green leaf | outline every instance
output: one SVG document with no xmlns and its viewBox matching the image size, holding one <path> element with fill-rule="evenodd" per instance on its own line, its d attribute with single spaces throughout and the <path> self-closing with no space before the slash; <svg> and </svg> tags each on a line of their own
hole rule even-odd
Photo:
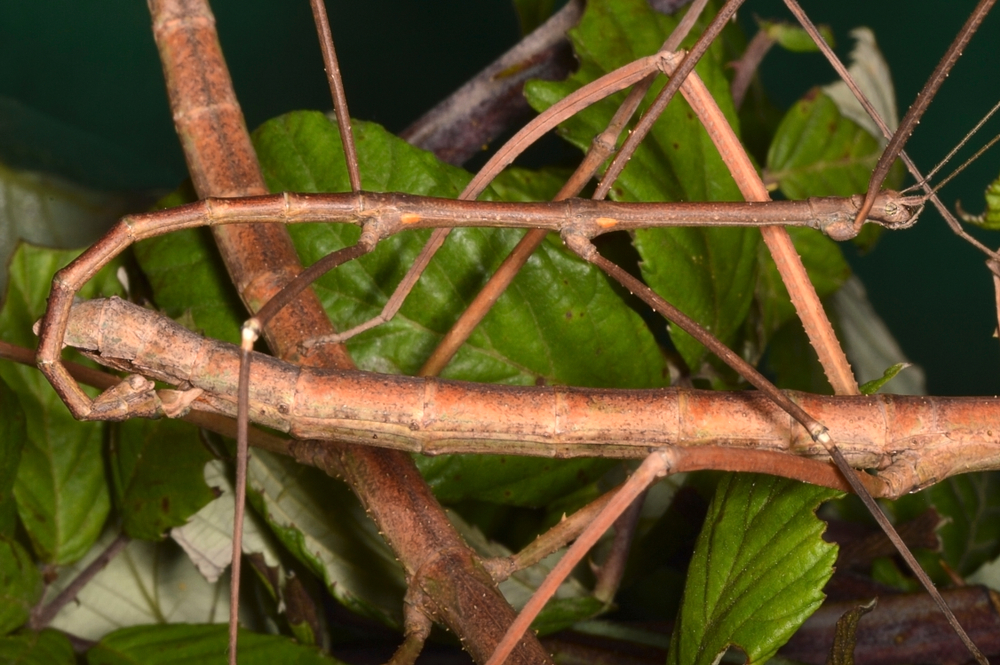
<svg viewBox="0 0 1000 665">
<path fill-rule="evenodd" d="M 136 419 L 120 424 L 112 438 L 111 467 L 116 499 L 123 521 L 123 529 L 131 538 L 159 541 L 167 529 L 185 524 L 186 520 L 215 498 L 204 479 L 204 466 L 213 457 L 200 440 L 197 429 L 184 422 L 166 419 L 154 421 Z"/>
<path fill-rule="evenodd" d="M 134 665 L 139 662 L 145 665 L 215 665 L 224 661 L 228 642 L 227 627 L 223 625 L 191 625 L 180 624 L 143 626 L 122 629 L 104 637 L 101 642 L 87 653 L 88 665 Z M 340 662 L 323 654 L 318 648 L 299 645 L 289 638 L 275 635 L 263 635 L 241 630 L 239 634 L 238 653 L 240 665 L 273 665 L 277 663 L 292 665 L 330 665 Z"/>
<path fill-rule="evenodd" d="M 447 503 L 470 500 L 521 506 L 541 507 L 568 493 L 601 477 L 605 471 L 619 462 L 615 460 L 578 459 L 561 461 L 512 456 L 478 455 L 444 455 L 415 458 L 418 467 L 440 501 Z"/>
<path fill-rule="evenodd" d="M 391 625 L 402 626 L 401 602 L 405 588 L 402 571 L 394 556 L 355 497 L 345 485 L 312 468 L 298 464 L 286 458 L 255 450 L 251 456 L 248 471 L 248 496 L 257 512 L 263 517 L 281 543 L 323 581 L 333 596 L 347 607 Z"/>
<path fill-rule="evenodd" d="M 235 507 L 233 482 L 223 462 L 216 460 L 204 466 L 204 483 L 220 495 L 201 509 L 183 526 L 171 530 L 171 538 L 181 546 L 206 580 L 213 584 L 231 563 L 232 551 L 232 538 Z M 245 516 L 242 541 L 242 550 L 246 555 L 257 554 L 262 555 L 265 565 L 279 570 L 283 575 L 278 548 L 263 522 L 253 511 L 248 511 Z"/>
<path fill-rule="evenodd" d="M 554 235 L 537 251 L 442 374 L 446 378 L 527 385 L 545 383 L 599 386 L 625 385 L 649 387 L 667 384 L 662 355 L 641 319 L 625 305 L 598 271 L 570 255 Z M 393 320 L 349 341 L 348 348 L 360 368 L 385 372 L 415 374 L 446 331 L 521 237 L 521 232 L 509 230 L 460 229 L 453 232 Z M 267 122 L 253 136 L 271 190 L 342 191 L 349 188 L 338 131 L 322 114 L 299 112 Z M 376 251 L 321 278 L 314 287 L 336 327 L 343 331 L 377 315 L 426 241 L 427 232 L 402 234 L 382 242 Z M 442 164 L 429 153 L 415 149 L 373 124 L 353 124 L 365 188 L 454 198 L 470 178 L 464 171 Z M 304 262 L 310 264 L 328 253 L 356 241 L 359 231 L 355 226 L 331 224 L 293 227 L 292 234 Z M 555 180 L 550 174 L 531 177 L 523 171 L 503 179 L 505 197 L 520 201 L 541 190 L 551 190 Z M 477 490 L 471 473 L 439 480 L 438 490 L 454 495 Z M 603 462 L 567 463 L 530 460 L 522 468 L 594 467 L 587 477 L 600 473 Z M 491 465 L 501 476 L 503 461 L 468 458 L 478 472 Z"/>
<path fill-rule="evenodd" d="M 932 506 L 946 521 L 938 530 L 942 545 L 941 555 L 935 555 L 934 559 L 943 557 L 949 566 L 961 576 L 969 575 L 984 564 L 1000 555 L 1000 472 L 993 471 L 949 477 L 918 493 L 905 496 L 894 503 L 898 519 L 910 519 Z"/>
<path fill-rule="evenodd" d="M 861 394 L 866 395 L 874 394 L 897 375 L 901 371 L 912 365 L 909 363 L 896 363 L 885 370 L 882 377 L 866 382 L 859 387 Z"/>
<path fill-rule="evenodd" d="M 813 229 L 790 227 L 787 230 L 806 269 L 807 274 L 819 297 L 825 298 L 836 292 L 851 275 L 851 270 L 838 245 L 822 233 Z M 774 261 L 766 247 L 762 245 L 758 249 L 759 275 L 755 295 L 760 312 L 761 346 L 765 346 L 771 334 L 795 317 L 795 310 Z"/>
<path fill-rule="evenodd" d="M 888 64 L 879 49 L 873 31 L 863 26 L 851 30 L 850 34 L 857 41 L 849 56 L 849 73 L 891 132 L 895 131 L 899 123 L 893 82 Z M 855 122 L 863 128 L 883 146 L 888 142 L 881 130 L 843 80 L 837 78 L 835 82 L 822 87 L 823 92 L 834 100 L 841 114 Z M 885 186 L 892 188 L 898 187 L 901 180 L 901 171 L 887 179 Z"/>
<path fill-rule="evenodd" d="M 736 646 L 746 654 L 750 665 L 766 661 L 822 603 L 824 585 L 832 574 L 837 547 L 822 540 L 825 525 L 813 512 L 822 501 L 838 496 L 838 492 L 771 476 L 727 474 L 720 479 L 690 566 L 679 618 L 671 642 L 668 663 L 690 665 L 713 664 L 728 647 Z"/>
<path fill-rule="evenodd" d="M 46 563 L 67 564 L 80 558 L 97 539 L 110 508 L 110 503 L 102 455 L 104 423 L 82 423 L 75 420 L 43 376 L 34 368 L 0 362 L 0 376 L 17 394 L 27 418 L 28 441 L 23 449 L 14 491 L 19 515 L 37 556 Z M 77 252 L 46 250 L 22 244 L 11 261 L 8 291 L 0 317 L 0 335 L 5 341 L 31 348 L 37 343 L 30 327 L 44 312 L 51 276 L 76 256 Z M 113 262 L 86 285 L 79 295 L 88 298 L 123 294 L 115 274 L 120 262 Z M 79 354 L 67 354 L 68 359 L 80 359 Z"/>
<path fill-rule="evenodd" d="M 806 31 L 800 25 L 785 22 L 767 21 L 758 19 L 757 23 L 760 30 L 764 32 L 781 47 L 791 52 L 804 53 L 818 52 L 819 48 Z M 830 27 L 825 25 L 818 25 L 818 29 L 823 40 L 831 47 L 835 46 L 834 36 Z"/>
<path fill-rule="evenodd" d="M 841 616 L 836 625 L 834 641 L 830 656 L 827 661 L 827 665 L 855 665 L 854 652 L 857 640 L 856 635 L 857 627 L 861 618 L 873 610 L 877 604 L 877 598 L 874 598 L 866 604 L 856 606 Z"/>
<path fill-rule="evenodd" d="M 964 221 L 971 223 L 988 230 L 1000 230 L 1000 177 L 988 185 L 985 191 L 986 210 L 980 215 L 976 215 L 962 214 L 961 216 Z"/>
<path fill-rule="evenodd" d="M 725 342 L 731 342 L 750 309 L 757 266 L 755 258 L 760 235 L 756 229 L 675 228 L 636 230 L 633 240 L 642 260 L 640 266 L 644 279 L 654 290 Z M 685 101 L 679 97 L 670 103 L 651 133 L 636 152 L 610 192 L 613 199 L 635 201 L 702 201 L 741 200 L 740 194 L 709 137 Z M 676 25 L 676 19 L 657 13 L 640 0 L 590 2 L 579 25 L 569 33 L 581 65 L 577 73 L 564 82 L 532 81 L 526 88 L 526 96 L 535 109 L 542 110 L 596 78 L 639 57 L 655 53 Z M 596 134 L 604 130 L 625 95 L 620 93 L 577 114 L 559 127 L 560 135 L 585 151 Z M 716 43 L 696 69 L 733 126 L 738 126 L 723 68 L 726 57 L 722 43 Z M 697 371 L 706 350 L 681 330 L 671 327 L 671 337 L 689 366 Z M 662 76 L 648 93 L 641 112 L 663 85 Z"/>
<path fill-rule="evenodd" d="M 127 208 L 130 200 L 122 195 L 92 190 L 52 174 L 12 168 L 0 162 L 0 226 L 0 265 L 5 266 L 21 240 L 34 244 L 66 249 L 83 246 L 96 241 Z M 3 122 L 4 100 L 0 99 L 0 134 L 6 129 Z M 0 293 L 6 288 L 7 273 L 0 270 Z"/>
<path fill-rule="evenodd" d="M 189 322 L 192 329 L 207 336 L 238 344 L 240 327 L 247 314 L 232 285 L 208 229 L 203 228 L 178 231 L 139 242 L 133 247 L 134 254 L 155 295 L 157 305 L 167 316 Z M 156 208 L 167 208 L 190 202 L 196 197 L 190 187 L 185 187 L 160 201 Z"/>
<path fill-rule="evenodd" d="M 818 90 L 813 90 L 788 111 L 778 130 L 770 148 L 764 178 L 766 182 L 777 184 L 788 199 L 803 199 L 812 196 L 848 196 L 866 191 L 871 172 L 881 153 L 881 146 L 873 136 L 853 121 L 843 116 L 832 99 Z"/>
<path fill-rule="evenodd" d="M 29 554 L 19 543 L 6 537 L 0 537 L 0 635 L 6 634 L 22 625 L 28 618 L 31 609 L 41 597 L 43 588 L 41 574 Z"/>
<path fill-rule="evenodd" d="M 0 411 L 4 415 L 0 419 L 0 537 L 13 537 L 17 516 L 13 490 L 17 474 L 22 450 L 26 442 L 27 432 L 24 412 L 16 394 L 1 377 L 0 380 Z"/>
<path fill-rule="evenodd" d="M 76 658 L 72 645 L 66 635 L 56 630 L 47 629 L 40 632 L 24 632 L 14 635 L 0 638 L 0 662 L 22 665 L 75 665 Z"/>
</svg>

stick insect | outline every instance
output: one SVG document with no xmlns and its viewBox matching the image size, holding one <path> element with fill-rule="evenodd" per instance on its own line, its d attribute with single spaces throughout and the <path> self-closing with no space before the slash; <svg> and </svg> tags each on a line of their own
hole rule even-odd
<svg viewBox="0 0 1000 665">
<path fill-rule="evenodd" d="M 55 320 L 52 315 L 51 315 L 46 318 L 46 323 L 43 329 L 43 333 L 51 336 L 47 338 L 54 341 L 49 342 L 47 347 L 45 341 L 43 341 L 42 348 L 49 348 L 48 355 L 43 360 L 43 365 L 46 363 L 52 364 L 53 360 L 53 356 L 51 352 L 53 348 L 57 349 L 59 344 L 61 343 L 62 335 L 61 325 L 51 323 Z M 116 245 L 122 238 L 125 234 L 119 234 L 119 238 L 117 240 L 113 238 L 99 246 L 100 248 L 91 253 L 91 256 L 106 252 L 108 250 Z M 570 241 L 579 243 L 580 251 L 586 253 L 586 245 L 582 244 L 579 239 L 590 240 L 584 237 L 586 234 L 573 233 L 574 229 L 571 229 L 570 237 Z M 53 300 L 56 304 L 53 305 L 53 312 L 57 307 L 62 307 L 64 302 L 68 311 L 68 299 L 64 297 L 54 297 Z M 598 220 L 602 219 L 607 220 L 617 220 L 616 214 L 606 214 L 593 218 Z M 66 388 L 65 384 L 62 385 L 63 391 L 69 399 L 73 398 L 68 394 L 73 390 Z M 56 295 L 68 293 L 70 289 L 62 288 Z M 645 77 L 649 69 L 645 70 L 640 70 L 643 77 Z M 904 222 L 897 222 L 900 224 L 906 223 L 911 219 L 908 215 Z M 814 427 L 813 428 L 818 437 L 820 435 L 820 431 Z M 72 274 L 68 272 L 63 275 L 64 279 Z M 907 209 L 907 206 L 899 206 L 899 210 Z M 747 212 L 747 208 L 743 208 L 743 213 Z M 854 474 L 848 473 L 848 479 Z M 624 209 L 621 209 L 617 212 L 624 212 Z M 658 301 L 656 305 L 663 306 Z M 599 226 L 600 226 L 600 222 L 594 222 Z M 851 209 L 856 211 L 856 207 Z M 58 357 L 56 353 L 54 357 Z M 614 208 L 608 208 L 612 210 Z M 400 214 L 406 214 L 405 212 Z M 42 353 L 46 353 L 44 350 Z M 777 399 L 781 399 L 779 396 Z"/>
</svg>

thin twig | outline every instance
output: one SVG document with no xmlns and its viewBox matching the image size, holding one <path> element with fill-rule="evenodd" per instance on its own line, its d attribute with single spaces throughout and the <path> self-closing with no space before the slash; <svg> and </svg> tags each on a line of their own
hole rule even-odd
<svg viewBox="0 0 1000 665">
<path fill-rule="evenodd" d="M 126 548 L 131 541 L 129 536 L 122 532 L 117 535 L 115 539 L 54 598 L 47 605 L 35 607 L 32 611 L 28 626 L 32 631 L 40 631 L 47 627 L 55 617 L 66 605 L 74 600 L 83 588 L 121 552 Z"/>
<path fill-rule="evenodd" d="M 356 148 L 351 129 L 351 121 L 347 101 L 324 0 L 310 0 L 312 10 L 325 65 L 344 153 L 352 192 L 362 192 L 362 185 Z"/>
</svg>

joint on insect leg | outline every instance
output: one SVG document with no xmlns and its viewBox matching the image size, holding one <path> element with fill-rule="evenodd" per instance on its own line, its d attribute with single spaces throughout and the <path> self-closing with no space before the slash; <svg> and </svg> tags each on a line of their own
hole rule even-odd
<svg viewBox="0 0 1000 665">
<path fill-rule="evenodd" d="M 262 329 L 262 325 L 260 321 L 257 317 L 252 317 L 243 324 L 241 331 L 241 348 L 246 351 L 252 351 L 253 346 L 260 336 Z"/>
<path fill-rule="evenodd" d="M 566 229 L 561 234 L 564 244 L 572 251 L 587 261 L 591 261 L 597 253 L 596 247 L 589 238 L 577 231 Z"/>
<path fill-rule="evenodd" d="M 161 408 L 163 415 L 169 418 L 182 418 L 187 415 L 190 410 L 192 403 L 202 395 L 204 391 L 200 387 L 187 390 L 163 390 L 159 391 L 158 395 L 161 401 Z"/>
<path fill-rule="evenodd" d="M 659 52 L 657 55 L 657 68 L 666 75 L 670 76 L 687 53 L 684 49 L 673 52 Z"/>
<path fill-rule="evenodd" d="M 833 446 L 833 440 L 829 434 L 829 430 L 823 425 L 817 422 L 813 422 L 808 429 L 813 440 L 822 445 L 828 450 Z"/>
<path fill-rule="evenodd" d="M 147 378 L 134 374 L 128 376 L 120 383 L 105 391 L 94 400 L 89 414 L 85 418 L 89 420 L 120 421 L 135 417 L 156 418 L 163 414 L 162 404 L 155 390 L 155 384 Z"/>
</svg>

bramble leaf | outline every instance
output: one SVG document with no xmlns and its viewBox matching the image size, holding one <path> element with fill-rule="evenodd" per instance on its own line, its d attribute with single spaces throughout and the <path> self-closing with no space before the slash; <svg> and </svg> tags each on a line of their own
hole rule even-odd
<svg viewBox="0 0 1000 665">
<path fill-rule="evenodd" d="M 46 563 L 65 564 L 80 559 L 97 539 L 110 508 L 110 503 L 102 456 L 104 423 L 79 422 L 74 419 L 42 374 L 32 367 L 0 362 L 0 376 L 17 394 L 26 416 L 28 441 L 23 449 L 14 490 L 19 516 L 27 532 L 36 555 Z M 37 342 L 31 331 L 32 325 L 44 313 L 51 275 L 76 256 L 77 252 L 47 250 L 21 244 L 11 260 L 7 295 L 0 316 L 0 335 L 6 341 L 33 349 Z M 87 298 L 122 294 L 122 288 L 115 277 L 120 262 L 113 262 L 86 285 L 80 295 Z"/>
<path fill-rule="evenodd" d="M 837 491 L 770 476 L 726 474 L 719 482 L 689 568 L 681 610 L 671 641 L 668 664 L 705 665 L 715 664 L 726 649 L 733 645 L 745 653 L 750 664 L 765 662 L 820 605 L 824 597 L 822 589 L 832 573 L 838 547 L 821 539 L 826 525 L 814 515 L 819 503 L 839 495 Z"/>
<path fill-rule="evenodd" d="M 641 257 L 640 269 L 647 284 L 663 297 L 703 325 L 724 342 L 731 342 L 750 309 L 757 266 L 755 258 L 760 235 L 756 229 L 695 228 L 643 229 L 634 233 L 634 244 Z M 711 140 L 685 101 L 679 97 L 672 101 L 610 191 L 611 199 L 630 201 L 708 201 L 741 200 L 741 196 Z M 530 104 L 541 111 L 589 82 L 637 58 L 655 53 L 676 25 L 677 19 L 655 12 L 643 1 L 590 2 L 579 25 L 569 33 L 581 65 L 578 71 L 564 82 L 531 81 L 525 90 Z M 593 138 L 606 127 L 626 94 L 619 93 L 578 113 L 558 127 L 561 135 L 582 150 L 588 149 Z M 723 69 L 726 58 L 723 44 L 714 43 L 696 69 L 734 127 L 739 127 Z M 706 351 L 686 333 L 671 326 L 671 338 L 689 366 L 696 372 Z M 640 114 L 664 83 L 660 76 L 640 108 Z"/>
</svg>

